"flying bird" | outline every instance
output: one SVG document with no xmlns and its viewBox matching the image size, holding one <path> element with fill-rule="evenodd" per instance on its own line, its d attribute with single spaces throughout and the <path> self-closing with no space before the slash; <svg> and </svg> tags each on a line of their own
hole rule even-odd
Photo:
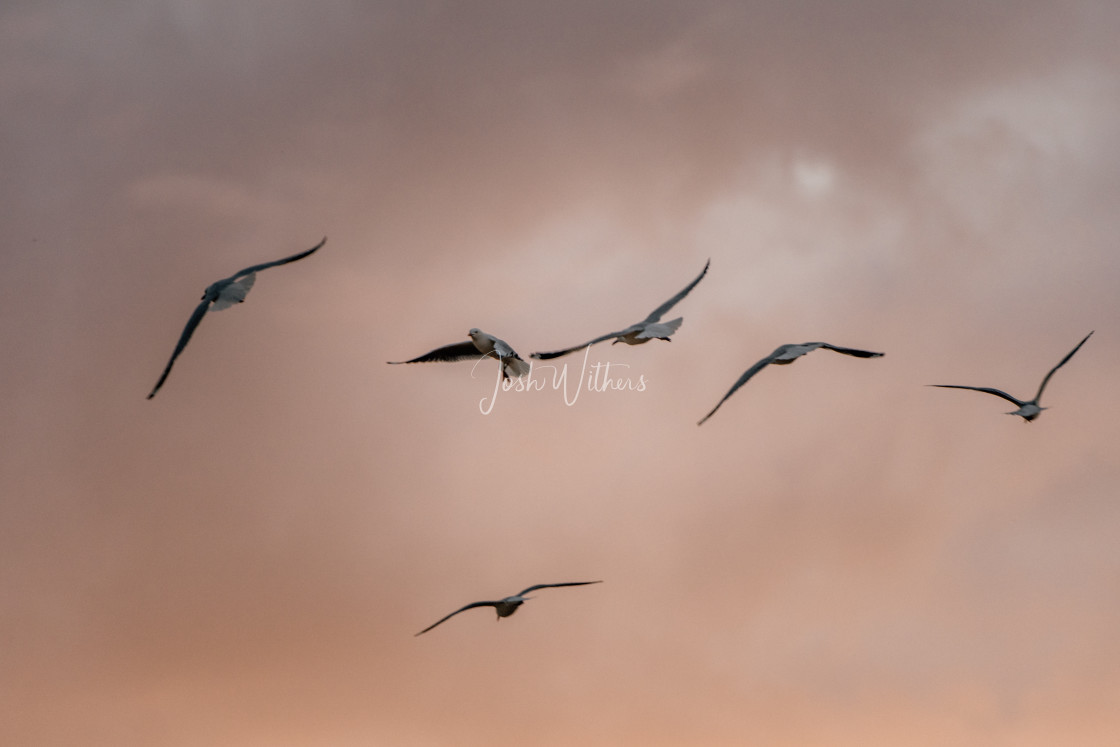
<svg viewBox="0 0 1120 747">
<path fill-rule="evenodd" d="M 469 604 L 447 615 L 414 635 L 418 636 L 431 630 L 455 615 L 472 608 L 487 606 L 494 607 L 497 614 L 497 619 L 510 616 L 528 599 L 525 595 L 538 589 L 571 586 L 576 586 L 600 583 L 602 581 L 591 581 L 587 582 L 576 582 L 533 585 L 512 596 L 506 597 L 497 601 L 480 601 Z"/>
<path fill-rule="evenodd" d="M 1024 401 L 998 389 L 987 387 L 979 387 L 959 385 L 928 385 L 945 388 L 968 389 L 988 393 L 1002 398 L 1016 405 L 1019 409 L 1005 414 L 1022 416 L 1025 422 L 1030 422 L 1039 416 L 1042 410 L 1047 409 L 1039 405 L 1040 398 L 1048 382 L 1053 374 L 1067 362 L 1068 362 L 1093 333 L 1092 330 L 1062 360 L 1047 373 L 1033 399 Z"/>
<path fill-rule="evenodd" d="M 147 398 L 153 398 L 166 380 L 176 359 L 182 352 L 207 311 L 220 311 L 243 301 L 255 283 L 257 271 L 297 261 L 311 255 L 324 245 L 326 241 L 325 236 L 322 241 L 310 249 L 285 258 L 248 267 L 229 277 L 214 282 L 205 289 L 200 303 L 190 317 L 162 374 Z"/>
<path fill-rule="evenodd" d="M 580 345 L 557 351 L 538 353 L 532 353 L 530 357 L 536 359 L 550 359 L 560 357 L 609 339 L 615 338 L 612 344 L 623 343 L 630 345 L 643 344 L 654 338 L 669 341 L 671 336 L 680 326 L 683 321 L 683 316 L 664 323 L 660 321 L 661 317 L 680 301 L 697 285 L 707 272 L 710 264 L 709 259 L 700 274 L 682 290 L 653 311 L 644 319 L 622 330 L 600 336 Z"/>
<path fill-rule="evenodd" d="M 522 376 L 530 372 L 530 364 L 524 361 L 508 343 L 476 328 L 472 328 L 468 333 L 470 341 L 443 346 L 418 357 L 404 361 L 388 361 L 391 365 L 438 361 L 447 362 L 489 356 L 497 358 L 501 362 L 503 379 Z"/>
<path fill-rule="evenodd" d="M 711 411 L 697 423 L 701 425 L 716 412 L 725 401 L 756 374 L 770 364 L 781 365 L 788 365 L 801 356 L 820 348 L 824 348 L 847 355 L 863 358 L 883 357 L 883 353 L 840 347 L 824 342 L 808 342 L 800 344 L 789 344 L 781 345 L 768 356 L 757 362 L 746 371 L 742 375 Z"/>
</svg>

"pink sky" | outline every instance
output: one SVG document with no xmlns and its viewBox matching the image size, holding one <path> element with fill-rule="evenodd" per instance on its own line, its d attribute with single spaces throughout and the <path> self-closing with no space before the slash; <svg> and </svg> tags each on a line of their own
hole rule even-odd
<svg viewBox="0 0 1120 747">
<path fill-rule="evenodd" d="M 0 743 L 14 745 L 1032 745 L 1120 743 L 1120 338 L 1120 8 L 1109 2 L 394 2 L 152 2 L 134 10 L 48 0 L 0 8 L 0 388 Z M 711 272 L 672 313 L 686 319 L 671 343 L 593 347 L 588 360 L 647 383 L 643 392 L 505 392 L 485 415 L 495 364 L 384 365 L 456 341 L 478 326 L 528 353 L 572 345 L 638 320 L 692 279 L 710 257 Z M 308 249 L 326 234 L 327 246 L 305 261 L 263 272 L 246 304 L 205 318 L 156 399 L 145 400 L 204 287 L 239 268 Z M 887 353 L 868 361 L 823 352 L 761 372 L 700 429 L 697 422 L 746 368 L 780 344 L 814 340 Z M 933 382 L 995 386 L 1029 398 L 1048 369 L 1092 329 L 1096 334 L 1051 381 L 1034 424 L 1004 415 L 1010 404 L 980 393 L 931 389 Z M 412 634 L 461 605 L 543 583 L 603 579 L 602 585 L 541 591 L 511 619 L 472 609 L 418 639 Z"/>
</svg>

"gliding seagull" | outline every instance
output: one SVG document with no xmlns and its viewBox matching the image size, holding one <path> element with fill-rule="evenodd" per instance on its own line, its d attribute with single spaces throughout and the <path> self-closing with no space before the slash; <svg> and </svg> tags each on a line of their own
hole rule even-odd
<svg viewBox="0 0 1120 747">
<path fill-rule="evenodd" d="M 549 359 L 562 356 L 615 337 L 613 344 L 621 342 L 632 345 L 645 343 L 654 338 L 669 341 L 671 336 L 679 327 L 683 321 L 683 316 L 667 322 L 660 322 L 661 317 L 680 301 L 697 285 L 707 272 L 710 264 L 709 260 L 700 274 L 681 291 L 650 313 L 645 319 L 619 331 L 600 336 L 580 345 L 561 350 L 542 353 L 532 353 L 530 357 L 537 359 Z"/>
<path fill-rule="evenodd" d="M 216 281 L 206 288 L 202 296 L 202 301 L 193 312 L 186 325 L 167 365 L 147 399 L 153 398 L 167 378 L 176 359 L 185 348 L 196 328 L 207 311 L 220 311 L 243 301 L 255 283 L 256 273 L 265 269 L 293 262 L 304 258 L 315 252 L 325 244 L 326 236 L 322 241 L 311 249 L 285 258 L 248 267 L 227 278 Z"/>
<path fill-rule="evenodd" d="M 979 387 L 959 385 L 928 385 L 945 388 L 969 389 L 987 393 L 1000 397 L 1016 405 L 1019 409 L 1005 414 L 1022 416 L 1025 422 L 1029 422 L 1038 417 L 1041 411 L 1048 408 L 1041 407 L 1038 402 L 1051 376 L 1069 360 L 1089 338 L 1093 334 L 1092 330 L 1084 339 L 1053 368 L 1045 376 L 1033 400 L 1024 401 L 998 389 L 987 387 Z"/>
<path fill-rule="evenodd" d="M 537 589 L 570 586 L 588 585 L 602 582 L 600 581 L 591 581 L 589 582 L 575 582 L 533 585 L 512 596 L 506 597 L 497 601 L 480 601 L 469 604 L 447 615 L 431 625 L 417 633 L 414 637 L 427 632 L 454 616 L 466 610 L 483 606 L 493 606 L 497 614 L 497 619 L 510 616 L 528 599 L 525 595 Z"/>
<path fill-rule="evenodd" d="M 402 361 L 389 361 L 391 365 L 424 362 L 443 361 L 447 362 L 488 356 L 497 357 L 501 364 L 503 379 L 522 376 L 530 372 L 530 364 L 526 363 L 507 342 L 482 331 L 473 327 L 468 333 L 472 341 L 443 346 L 413 359 Z"/>
<path fill-rule="evenodd" d="M 860 350 L 835 346 L 825 342 L 808 342 L 800 344 L 789 344 L 781 345 L 768 356 L 751 366 L 734 384 L 713 409 L 698 422 L 699 426 L 713 415 L 728 398 L 751 378 L 769 364 L 788 365 L 801 356 L 820 348 L 824 348 L 847 355 L 864 358 L 883 357 L 883 353 Z"/>
</svg>

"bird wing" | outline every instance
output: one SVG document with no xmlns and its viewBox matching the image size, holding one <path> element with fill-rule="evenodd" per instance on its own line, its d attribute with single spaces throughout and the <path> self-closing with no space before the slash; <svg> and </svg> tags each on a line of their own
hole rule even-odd
<svg viewBox="0 0 1120 747">
<path fill-rule="evenodd" d="M 440 361 L 447 362 L 482 357 L 481 353 L 472 341 L 443 346 L 413 359 L 402 361 L 390 361 L 389 364 L 397 364 Z"/>
<path fill-rule="evenodd" d="M 497 606 L 500 602 L 486 601 L 479 601 L 467 605 L 445 616 L 436 622 L 415 634 L 414 637 L 427 632 L 441 624 L 450 618 L 464 611 L 481 606 Z"/>
<path fill-rule="evenodd" d="M 1092 330 L 1086 337 L 1081 340 L 1073 350 L 1069 353 L 1052 369 L 1048 373 L 1043 380 L 1033 401 L 1037 404 L 1048 382 L 1053 374 L 1067 362 L 1080 348 L 1089 338 L 1093 334 Z"/>
<path fill-rule="evenodd" d="M 639 339 L 649 339 L 666 338 L 675 333 L 684 320 L 682 316 L 668 322 L 645 323 L 641 330 L 636 336 Z"/>
<path fill-rule="evenodd" d="M 690 283 L 683 289 L 667 301 L 658 307 L 647 316 L 643 321 L 647 323 L 651 323 L 656 322 L 675 305 L 680 301 L 697 285 L 707 272 L 710 264 L 710 258 L 706 263 L 701 273 Z"/>
<path fill-rule="evenodd" d="M 882 357 L 883 353 L 867 351 L 836 346 L 828 343 L 819 343 L 820 347 L 826 348 L 842 354 L 863 358 Z"/>
<path fill-rule="evenodd" d="M 1027 403 L 1020 400 L 1007 393 L 997 389 L 988 387 L 979 387 L 959 385 L 928 385 L 931 386 L 946 388 L 953 388 L 973 390 L 991 394 L 1002 398 L 1020 407 Z"/>
<path fill-rule="evenodd" d="M 176 359 L 185 348 L 195 330 L 205 315 L 210 305 L 210 300 L 203 300 L 195 309 L 184 328 L 173 352 L 167 364 L 155 386 L 147 397 L 147 399 L 153 398 L 167 378 Z"/>
<path fill-rule="evenodd" d="M 327 240 L 325 236 L 319 243 L 310 249 L 285 258 L 255 265 L 246 268 L 231 276 L 231 280 L 247 275 L 272 267 L 297 261 L 306 257 L 315 252 L 323 246 Z"/>
<path fill-rule="evenodd" d="M 577 582 L 573 582 L 546 584 L 539 584 L 531 586 L 519 592 L 516 596 L 520 597 L 526 594 L 539 589 L 546 588 L 572 586 L 589 585 L 603 582 L 600 579 L 599 581 Z"/>
<path fill-rule="evenodd" d="M 701 425 L 714 414 L 725 401 L 756 374 L 774 360 L 778 350 L 773 354 L 759 361 L 749 368 L 732 386 L 712 410 L 699 421 L 697 425 Z"/>
<path fill-rule="evenodd" d="M 532 353 L 530 357 L 536 359 L 545 360 L 560 357 L 609 339 L 621 337 L 633 329 L 628 327 L 627 329 L 602 335 L 580 345 L 556 351 L 540 353 Z"/>
</svg>

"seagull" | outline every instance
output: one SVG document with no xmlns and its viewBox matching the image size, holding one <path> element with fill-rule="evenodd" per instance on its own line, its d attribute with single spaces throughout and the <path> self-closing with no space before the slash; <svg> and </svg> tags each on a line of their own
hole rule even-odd
<svg viewBox="0 0 1120 747">
<path fill-rule="evenodd" d="M 487 356 L 495 357 L 501 362 L 503 379 L 522 376 L 530 372 L 530 364 L 525 362 L 508 343 L 477 328 L 473 328 L 467 332 L 472 341 L 447 345 L 436 349 L 418 357 L 404 361 L 388 361 L 392 365 L 423 362 L 442 361 L 448 362 Z"/>
<path fill-rule="evenodd" d="M 600 583 L 603 581 L 590 581 L 586 582 L 575 582 L 533 585 L 512 596 L 506 597 L 497 601 L 480 601 L 469 604 L 447 615 L 431 625 L 417 633 L 414 637 L 427 632 L 454 616 L 466 610 L 483 606 L 489 606 L 494 607 L 497 614 L 497 619 L 510 616 L 528 599 L 525 595 L 538 589 L 571 586 L 576 586 Z"/>
<path fill-rule="evenodd" d="M 789 344 L 781 345 L 768 356 L 759 361 L 749 368 L 733 385 L 713 409 L 697 423 L 701 425 L 716 412 L 723 403 L 736 391 L 766 366 L 771 364 L 782 365 L 789 365 L 801 356 L 820 348 L 824 348 L 847 355 L 864 358 L 883 357 L 883 353 L 840 347 L 824 342 L 809 342 L 800 344 Z"/>
<path fill-rule="evenodd" d="M 701 273 L 681 291 L 650 313 L 645 319 L 619 331 L 600 336 L 580 345 L 557 351 L 531 354 L 531 358 L 544 360 L 560 357 L 615 337 L 613 344 L 621 342 L 630 345 L 644 344 L 653 338 L 670 341 L 670 335 L 676 332 L 683 321 L 683 316 L 667 322 L 660 322 L 661 317 L 680 301 L 697 285 L 707 272 L 710 264 L 710 258 Z"/>
<path fill-rule="evenodd" d="M 311 255 L 324 245 L 326 241 L 325 237 L 318 244 L 310 249 L 285 258 L 248 267 L 229 277 L 214 282 L 205 289 L 201 302 L 193 312 L 184 329 L 167 365 L 147 399 L 153 398 L 166 380 L 175 361 L 185 348 L 198 325 L 207 311 L 219 311 L 227 308 L 236 303 L 242 303 L 255 282 L 257 272 L 269 268 L 297 261 Z"/>
<path fill-rule="evenodd" d="M 928 385 L 945 388 L 968 389 L 988 393 L 1002 398 L 1016 405 L 1019 409 L 1005 414 L 1021 416 L 1025 422 L 1030 422 L 1039 416 L 1042 410 L 1049 409 L 1039 406 L 1039 400 L 1051 376 L 1071 358 L 1089 338 L 1093 334 L 1092 330 L 1062 360 L 1047 373 L 1033 399 L 1024 401 L 998 389 L 987 387 L 979 387 L 959 385 Z"/>
</svg>

